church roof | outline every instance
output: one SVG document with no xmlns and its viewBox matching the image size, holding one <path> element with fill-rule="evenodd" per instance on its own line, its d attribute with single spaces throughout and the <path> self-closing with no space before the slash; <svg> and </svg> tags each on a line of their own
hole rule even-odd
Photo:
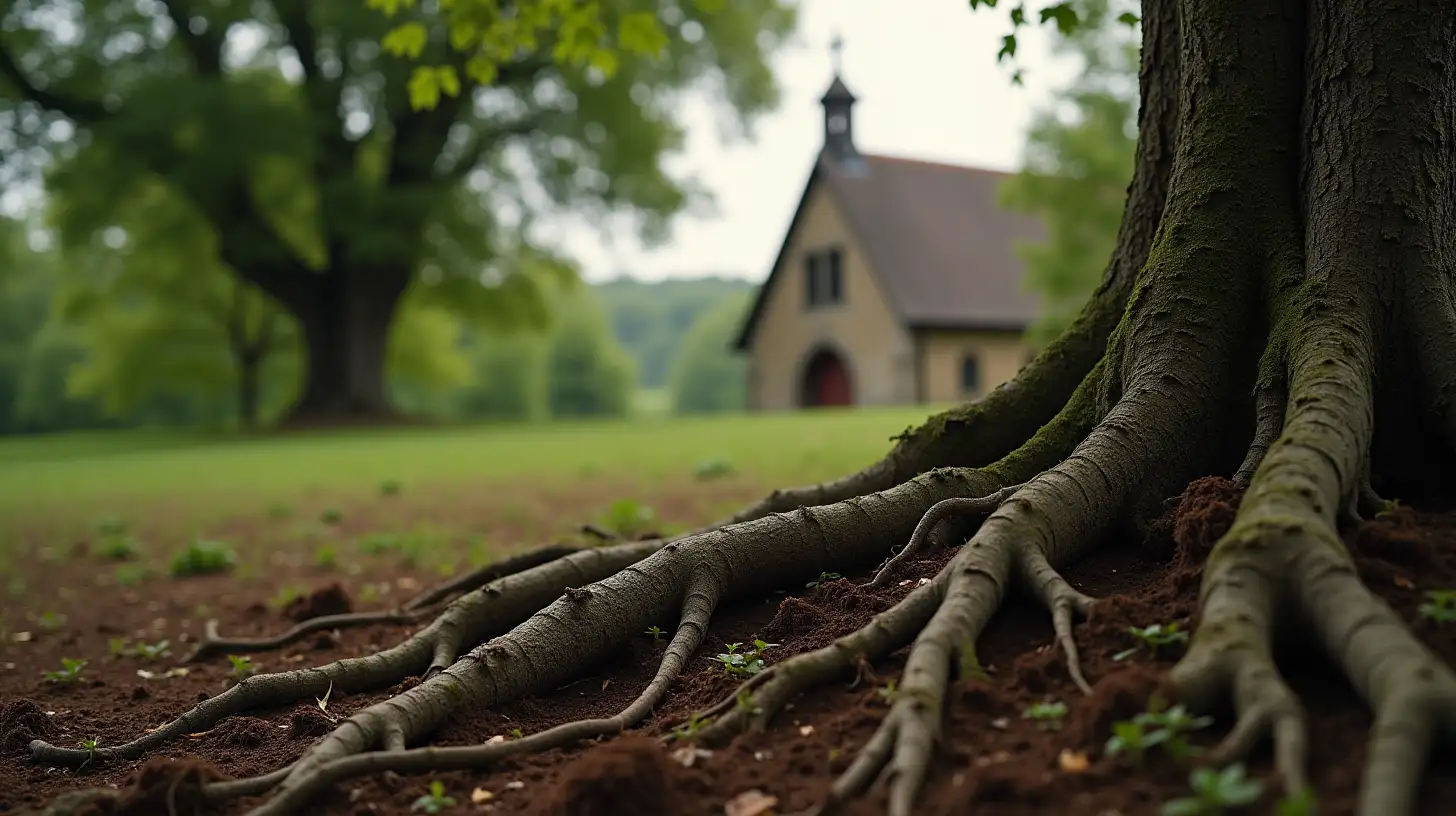
<svg viewBox="0 0 1456 816">
<path fill-rule="evenodd" d="M 821 98 L 821 103 L 837 101 L 855 102 L 856 98 L 843 81 L 841 77 L 836 73 L 829 87 Z"/>
<path fill-rule="evenodd" d="M 745 350 L 774 279 L 783 272 L 784 254 L 815 184 L 826 184 L 868 256 L 876 276 L 901 320 L 910 328 L 1022 330 L 1037 316 L 1037 299 L 1022 289 L 1024 263 L 1014 250 L 1018 243 L 1042 240 L 1045 230 L 1038 219 L 998 207 L 998 187 L 1009 175 L 1003 172 L 878 155 L 860 155 L 851 167 L 821 154 L 809 179 L 770 275 L 762 287 L 735 346 Z"/>
</svg>

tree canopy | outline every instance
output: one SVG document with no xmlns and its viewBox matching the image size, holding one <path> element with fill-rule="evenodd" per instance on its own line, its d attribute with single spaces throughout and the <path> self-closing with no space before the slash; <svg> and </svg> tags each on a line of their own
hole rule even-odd
<svg viewBox="0 0 1456 816">
<path fill-rule="evenodd" d="M 357 0 L 226 2 L 99 0 L 18 0 L 0 15 L 0 166 L 9 178 L 40 178 L 69 189 L 67 242 L 87 242 L 118 228 L 138 195 L 159 187 L 210 229 L 217 264 L 260 291 L 297 321 L 305 372 L 299 413 L 371 415 L 389 411 L 383 372 L 390 323 L 404 294 L 476 322 L 542 323 L 541 281 L 570 278 L 571 261 L 537 240 L 536 222 L 566 211 L 595 222 L 612 213 L 631 213 L 644 240 L 662 240 L 672 217 L 704 192 L 664 163 L 684 143 L 677 102 L 692 89 L 708 86 L 744 127 L 778 100 L 767 59 L 795 26 L 793 8 L 773 0 L 663 7 L 643 1 L 593 9 L 601 27 L 555 0 L 504 6 L 483 3 L 391 4 L 389 17 Z M 459 90 L 420 110 L 420 68 L 454 68 Z M 596 46 L 584 45 L 603 26 L 614 34 Z M 475 39 L 460 35 L 468 17 L 478 29 Z M 482 54 L 493 55 L 494 68 L 482 70 Z"/>
</svg>

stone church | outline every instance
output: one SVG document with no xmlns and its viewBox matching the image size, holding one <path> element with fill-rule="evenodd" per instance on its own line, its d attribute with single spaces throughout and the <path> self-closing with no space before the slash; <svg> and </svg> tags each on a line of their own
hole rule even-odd
<svg viewBox="0 0 1456 816">
<path fill-rule="evenodd" d="M 823 144 L 766 281 L 760 288 L 735 344 L 750 359 L 749 408 L 756 411 L 816 406 L 875 405 L 959 401 L 979 396 L 1011 377 L 1030 358 L 1021 336 L 1036 314 L 1036 299 L 1021 288 L 1024 266 L 1014 247 L 1020 242 L 1041 240 L 1044 231 L 1036 218 L 999 209 L 996 192 L 1007 173 L 859 152 L 854 142 L 853 95 L 837 73 L 823 98 Z"/>
</svg>

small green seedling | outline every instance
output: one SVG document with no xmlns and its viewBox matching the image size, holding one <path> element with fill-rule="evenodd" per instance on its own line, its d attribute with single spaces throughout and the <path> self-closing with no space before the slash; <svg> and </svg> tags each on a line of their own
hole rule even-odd
<svg viewBox="0 0 1456 816">
<path fill-rule="evenodd" d="M 332 569 L 336 567 L 338 562 L 338 555 L 337 548 L 331 544 L 323 544 L 316 548 L 314 555 L 315 566 L 324 569 Z"/>
<path fill-rule="evenodd" d="M 457 800 L 445 794 L 444 784 L 437 780 L 429 783 L 429 793 L 418 798 L 411 806 L 411 811 L 421 811 L 427 814 L 440 814 L 444 809 L 455 806 Z"/>
<path fill-rule="evenodd" d="M 712 458 L 699 462 L 695 467 L 694 476 L 697 481 L 709 481 L 729 475 L 735 471 L 732 463 L 725 459 L 719 458 Z"/>
<path fill-rule="evenodd" d="M 745 714 L 760 714 L 762 709 L 754 704 L 752 692 L 746 688 L 742 688 L 735 694 L 735 708 Z"/>
<path fill-rule="evenodd" d="M 117 533 L 119 534 L 101 536 L 96 547 L 96 553 L 105 559 L 119 561 L 124 561 L 135 557 L 140 551 L 139 541 L 133 536 L 127 533 Z"/>
<path fill-rule="evenodd" d="M 222 542 L 200 539 L 191 543 L 187 549 L 175 555 L 171 565 L 171 572 L 174 577 L 183 577 L 222 573 L 231 570 L 236 562 L 236 553 L 231 547 Z"/>
<path fill-rule="evenodd" d="M 839 580 L 844 577 L 838 573 L 830 572 L 821 572 L 818 578 L 806 584 L 806 588 L 815 588 L 823 584 L 833 581 Z"/>
<path fill-rule="evenodd" d="M 1180 629 L 1177 623 L 1164 624 L 1152 624 L 1143 628 L 1129 627 L 1128 632 L 1138 639 L 1139 643 L 1133 647 L 1113 656 L 1114 661 L 1122 661 L 1130 657 L 1145 647 L 1150 652 L 1156 654 L 1159 649 L 1172 645 L 1186 643 L 1189 638 L 1188 633 Z"/>
<path fill-rule="evenodd" d="M 1382 509 L 1376 513 L 1376 518 L 1380 518 L 1388 516 L 1397 512 L 1403 507 L 1398 499 L 1387 499 L 1382 502 Z"/>
<path fill-rule="evenodd" d="M 622 537 L 630 537 L 647 531 L 657 520 L 657 515 L 651 508 L 630 499 L 623 499 L 613 503 L 602 518 L 602 524 L 608 530 Z"/>
<path fill-rule="evenodd" d="M 882 698 L 888 702 L 893 703 L 898 697 L 900 692 L 898 688 L 897 683 L 894 679 L 886 681 L 885 686 L 876 689 L 876 693 Z"/>
<path fill-rule="evenodd" d="M 516 739 L 521 739 L 525 736 L 521 728 L 517 727 L 512 729 L 508 732 L 511 738 Z"/>
<path fill-rule="evenodd" d="M 286 608 L 296 600 L 307 594 L 307 589 L 296 585 L 284 585 L 266 602 L 268 607 L 275 610 L 281 610 Z"/>
<path fill-rule="evenodd" d="M 380 484 L 379 490 L 381 495 L 390 496 L 396 495 L 400 493 L 402 489 L 402 485 L 400 481 L 393 479 L 387 479 Z"/>
<path fill-rule="evenodd" d="M 53 632 L 58 630 L 64 626 L 67 620 L 67 616 L 61 613 L 50 611 L 46 611 L 37 617 L 36 621 L 39 627 L 44 631 Z"/>
<path fill-rule="evenodd" d="M 1138 714 L 1133 719 L 1116 722 L 1113 726 L 1113 735 L 1107 743 L 1105 749 L 1108 756 L 1126 754 L 1132 757 L 1134 764 L 1141 764 L 1148 751 L 1161 746 L 1165 752 L 1175 759 L 1182 759 L 1194 750 L 1187 744 L 1186 735 L 1212 724 L 1212 718 L 1192 716 L 1181 704 L 1161 711 L 1150 711 Z"/>
<path fill-rule="evenodd" d="M 1061 728 L 1068 711 L 1067 705 L 1059 701 L 1048 701 L 1034 704 L 1025 709 L 1022 714 L 1023 718 L 1033 721 L 1040 730 L 1057 730 Z"/>
<path fill-rule="evenodd" d="M 157 660 L 170 654 L 169 649 L 170 641 L 165 639 L 161 640 L 154 644 L 139 642 L 133 646 L 125 638 L 113 638 L 108 641 L 108 649 L 110 654 L 115 657 L 122 657 L 133 656 L 149 662 Z"/>
<path fill-rule="evenodd" d="M 43 672 L 43 678 L 49 682 L 72 684 L 80 681 L 82 672 L 88 661 L 81 659 L 61 658 L 62 667 L 60 670 Z"/>
<path fill-rule="evenodd" d="M 87 759 L 77 768 L 78 772 L 82 770 L 94 760 L 95 753 L 100 746 L 99 737 L 94 736 L 91 738 L 86 738 L 78 741 L 77 746 L 81 749 L 87 752 Z"/>
<path fill-rule="evenodd" d="M 1418 609 L 1419 613 L 1426 618 L 1438 624 L 1456 623 L 1456 590 L 1449 589 L 1425 592 L 1428 602 L 1421 605 Z"/>
<path fill-rule="evenodd" d="M 343 519 L 343 515 L 342 511 L 336 508 L 326 508 L 320 515 L 320 522 L 327 525 L 336 525 L 342 523 Z"/>
<path fill-rule="evenodd" d="M 689 717 L 687 721 L 673 730 L 672 738 L 676 740 L 692 740 L 704 728 L 708 725 L 709 720 L 700 713 L 694 712 Z"/>
<path fill-rule="evenodd" d="M 1263 785 L 1260 781 L 1247 778 L 1243 764 L 1235 764 L 1222 769 L 1199 768 L 1193 771 L 1190 777 L 1190 786 L 1195 796 L 1176 799 L 1162 804 L 1161 816 L 1222 816 L 1230 809 L 1251 805 L 1258 801 L 1263 792 Z"/>
<path fill-rule="evenodd" d="M 249 656 L 243 655 L 228 655 L 227 658 L 231 664 L 232 670 L 231 675 L 239 679 L 243 679 L 255 674 L 258 668 L 253 662 Z"/>
<path fill-rule="evenodd" d="M 663 630 L 659 627 L 654 625 L 645 630 L 645 634 L 649 635 L 655 641 L 660 640 L 663 634 Z"/>
<path fill-rule="evenodd" d="M 724 667 L 725 672 L 731 675 L 750 676 L 756 675 L 764 670 L 766 664 L 762 658 L 763 652 L 778 645 L 755 639 L 752 644 L 752 648 L 742 652 L 737 651 L 742 643 L 724 644 L 727 651 L 716 656 L 717 660 L 721 662 Z"/>
</svg>

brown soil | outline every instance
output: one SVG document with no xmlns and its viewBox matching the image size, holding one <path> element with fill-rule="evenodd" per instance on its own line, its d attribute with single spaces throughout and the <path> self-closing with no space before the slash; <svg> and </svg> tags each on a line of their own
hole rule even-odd
<svg viewBox="0 0 1456 816">
<path fill-rule="evenodd" d="M 1188 769 L 1159 756 L 1137 769 L 1102 754 L 1112 723 L 1143 710 L 1181 650 L 1113 659 L 1134 643 L 1126 628 L 1161 622 L 1192 626 L 1202 559 L 1233 518 L 1239 494 L 1223 479 L 1195 481 L 1139 546 L 1106 547 L 1069 570 L 1073 585 L 1103 600 L 1076 633 L 1094 693 L 1085 698 L 1071 685 L 1044 612 L 1027 599 L 1013 596 L 980 641 L 980 658 L 989 678 L 958 681 L 949 700 L 944 741 L 922 798 L 924 813 L 984 816 L 1155 814 L 1161 802 L 1186 794 Z M 487 772 L 365 779 L 347 783 L 317 803 L 316 814 L 404 815 L 435 777 L 460 804 L 453 812 L 593 816 L 618 813 L 723 814 L 729 801 L 754 789 L 777 799 L 774 814 L 812 806 L 873 732 L 888 706 L 878 690 L 901 671 L 905 651 L 795 701 L 767 730 L 683 763 L 679 744 L 662 746 L 656 738 L 736 687 L 712 662 L 722 643 L 761 638 L 780 644 L 768 653 L 771 661 L 823 645 L 899 599 L 949 557 L 942 551 L 907 569 L 898 584 L 877 593 L 863 588 L 863 575 L 720 610 L 703 648 L 663 707 L 637 734 L 506 762 Z M 106 657 L 106 638 L 137 633 L 185 641 L 178 619 L 206 598 L 227 633 L 256 634 L 277 629 L 280 617 L 246 614 L 262 597 L 227 597 L 226 578 L 168 584 L 166 594 L 143 603 L 74 602 L 57 607 L 69 617 L 63 627 L 0 648 L 0 813 L 30 808 L 63 791 L 108 784 L 124 786 L 123 795 L 99 813 L 126 814 L 192 812 L 197 783 L 215 771 L 234 777 L 266 772 L 296 757 L 335 719 L 396 692 L 332 696 L 325 714 L 311 700 L 237 717 L 170 745 L 147 761 L 56 772 L 26 764 L 23 745 L 37 735 L 65 745 L 93 735 L 112 745 L 159 724 L 230 682 L 223 659 L 194 667 L 185 677 L 139 679 L 139 667 L 160 673 L 174 664 Z M 1456 660 L 1456 626 L 1436 627 L 1416 613 L 1426 590 L 1456 587 L 1456 514 L 1398 510 L 1365 523 L 1348 537 L 1363 578 L 1446 660 Z M 1369 713 L 1324 658 L 1290 644 L 1284 669 L 1307 706 L 1311 731 L 1310 771 L 1324 816 L 1353 813 L 1370 721 Z M 461 745 L 620 710 L 645 686 L 665 645 L 644 635 L 577 682 L 537 699 L 461 716 L 436 736 L 438 744 Z M 254 657 L 266 670 L 304 667 L 367 652 L 405 636 L 402 628 L 375 627 Z M 1447 813 L 1456 797 L 1456 757 L 1449 751 L 1432 759 L 1422 793 L 1423 814 Z M 1055 698 L 1071 709 L 1061 729 L 1042 730 L 1021 715 L 1028 705 Z M 39 682 L 40 671 L 57 667 L 62 656 L 89 658 L 84 681 L 70 686 Z M 880 791 L 846 809 L 851 814 L 883 813 L 884 795 Z M 1268 748 L 1252 759 L 1252 772 L 1272 783 Z M 291 576 L 280 566 L 270 583 L 310 582 L 306 568 Z M 1210 746 L 1229 725 L 1226 716 L 1194 742 Z M 239 814 L 252 803 L 246 799 L 217 812 Z M 1250 813 L 1273 813 L 1271 794 Z M 476 789 L 491 795 L 479 805 L 471 803 Z"/>
</svg>

